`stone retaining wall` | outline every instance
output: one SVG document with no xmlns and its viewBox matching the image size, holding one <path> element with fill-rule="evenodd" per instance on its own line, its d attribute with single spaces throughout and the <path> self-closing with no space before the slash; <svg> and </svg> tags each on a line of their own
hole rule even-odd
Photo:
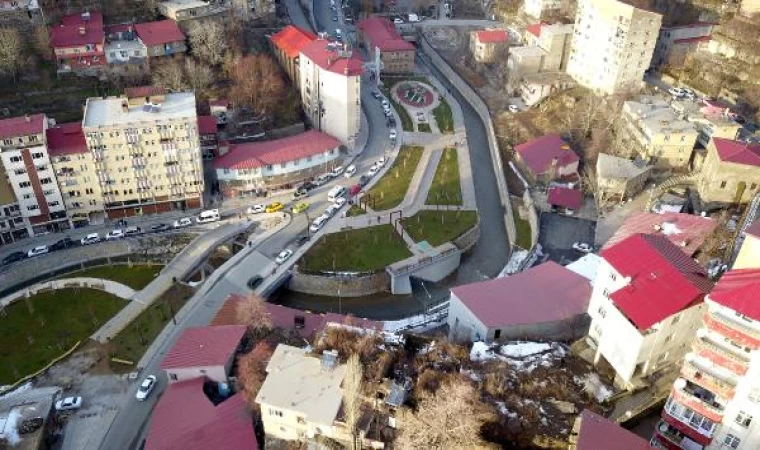
<svg viewBox="0 0 760 450">
<path fill-rule="evenodd" d="M 336 297 L 339 291 L 341 297 L 360 297 L 390 290 L 390 276 L 384 271 L 373 274 L 353 277 L 354 276 L 338 276 L 309 274 L 301 273 L 295 268 L 287 286 L 289 290 L 306 294 Z"/>
<path fill-rule="evenodd" d="M 453 241 L 453 244 L 457 246 L 463 254 L 473 248 L 478 241 L 480 237 L 480 226 L 479 228 L 480 220 L 478 215 L 478 220 L 475 226 L 471 229 L 467 231 Z"/>
</svg>

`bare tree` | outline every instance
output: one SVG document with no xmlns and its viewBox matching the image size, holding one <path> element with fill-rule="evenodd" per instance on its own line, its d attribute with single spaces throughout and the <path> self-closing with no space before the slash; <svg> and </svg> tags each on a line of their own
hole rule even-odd
<svg viewBox="0 0 760 450">
<path fill-rule="evenodd" d="M 214 81 L 214 75 L 212 69 L 208 66 L 196 60 L 195 58 L 190 57 L 185 60 L 185 73 L 189 86 L 195 91 L 196 97 L 205 98 L 208 96 L 208 92 Z"/>
<path fill-rule="evenodd" d="M 356 438 L 357 426 L 361 416 L 362 398 L 363 370 L 358 353 L 354 353 L 349 357 L 346 368 L 346 372 L 343 383 L 344 407 L 344 415 L 346 425 L 352 437 L 352 448 L 356 449 Z"/>
<path fill-rule="evenodd" d="M 273 348 L 265 342 L 261 341 L 248 353 L 238 357 L 238 380 L 246 402 L 253 411 L 258 409 L 255 399 L 266 378 L 266 367 L 273 353 Z"/>
<path fill-rule="evenodd" d="M 38 26 L 34 28 L 33 40 L 33 44 L 35 49 L 41 58 L 45 60 L 53 60 L 53 54 L 51 50 L 50 41 L 50 36 L 48 30 L 45 26 Z"/>
<path fill-rule="evenodd" d="M 250 293 L 246 298 L 239 302 L 236 308 L 236 317 L 239 323 L 246 325 L 249 331 L 255 336 L 268 333 L 273 327 L 273 323 L 269 314 L 266 309 L 264 298 Z"/>
<path fill-rule="evenodd" d="M 15 83 L 17 80 L 17 76 L 23 65 L 26 59 L 24 53 L 23 42 L 20 34 L 17 30 L 10 28 L 0 28 L 0 73 L 12 76 Z"/>
<path fill-rule="evenodd" d="M 202 60 L 212 65 L 217 65 L 221 63 L 228 48 L 228 40 L 223 26 L 215 22 L 211 22 L 200 25 L 193 28 L 190 33 L 190 42 L 193 54 Z"/>
<path fill-rule="evenodd" d="M 182 65 L 177 60 L 170 60 L 153 70 L 153 84 L 164 86 L 167 89 L 173 91 L 181 91 L 186 89 L 188 85 Z"/>
<path fill-rule="evenodd" d="M 285 83 L 279 68 L 274 60 L 268 55 L 263 53 L 240 58 L 234 68 L 232 75 L 233 85 L 231 94 L 236 100 L 236 104 L 249 107 L 252 113 L 257 116 L 265 116 L 271 113 L 276 106 L 285 96 Z"/>
</svg>

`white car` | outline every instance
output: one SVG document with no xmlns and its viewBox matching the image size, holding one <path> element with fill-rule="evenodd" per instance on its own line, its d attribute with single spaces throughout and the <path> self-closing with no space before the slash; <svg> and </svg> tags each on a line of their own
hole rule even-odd
<svg viewBox="0 0 760 450">
<path fill-rule="evenodd" d="M 180 218 L 182 219 L 175 220 L 173 223 L 173 228 L 181 228 L 189 226 L 193 225 L 192 224 L 192 220 L 189 218 Z"/>
<path fill-rule="evenodd" d="M 404 24 L 404 23 L 403 19 L 399 18 L 394 18 L 393 22 L 395 23 L 393 24 Z"/>
<path fill-rule="evenodd" d="M 397 132 L 396 129 L 390 129 L 389 133 L 389 137 L 391 140 L 395 140 L 397 136 Z"/>
<path fill-rule="evenodd" d="M 334 202 L 333 204 L 327 207 L 324 212 L 324 215 L 328 215 L 328 217 L 330 217 L 334 216 L 337 211 L 339 210 L 340 206 L 337 206 Z M 337 203 L 337 198 L 336 201 Z"/>
<path fill-rule="evenodd" d="M 119 239 L 124 237 L 124 231 L 121 229 L 115 229 L 109 232 L 108 232 L 104 239 L 108 240 L 114 240 Z"/>
<path fill-rule="evenodd" d="M 389 110 L 390 108 L 390 104 L 387 99 L 383 99 L 381 102 L 381 104 L 384 110 Z"/>
<path fill-rule="evenodd" d="M 80 240 L 81 245 L 87 245 L 96 243 L 101 241 L 101 239 L 98 233 L 91 233 L 84 237 Z"/>
<path fill-rule="evenodd" d="M 593 247 L 590 245 L 586 243 L 580 242 L 575 242 L 572 246 L 573 249 L 582 253 L 590 253 L 593 251 Z"/>
<path fill-rule="evenodd" d="M 31 249 L 27 252 L 27 257 L 31 258 L 37 256 L 45 254 L 49 252 L 49 249 L 47 245 L 43 245 L 41 246 L 37 246 Z"/>
<path fill-rule="evenodd" d="M 376 165 L 373 165 L 369 170 L 367 173 L 367 176 L 371 178 L 375 176 L 381 168 Z"/>
<path fill-rule="evenodd" d="M 508 106 L 508 110 L 513 113 L 515 113 L 519 112 L 519 109 L 517 105 L 511 104 L 509 105 Z"/>
<path fill-rule="evenodd" d="M 289 249 L 288 249 L 281 251 L 276 258 L 275 261 L 278 264 L 282 264 L 290 258 L 293 254 L 293 250 Z"/>
<path fill-rule="evenodd" d="M 82 404 L 82 397 L 67 397 L 57 401 L 55 404 L 55 409 L 58 411 L 62 411 L 75 410 L 80 408 Z"/>
<path fill-rule="evenodd" d="M 340 197 L 335 200 L 334 205 L 338 209 L 342 207 L 347 201 L 345 197 Z"/>
<path fill-rule="evenodd" d="M 352 164 L 345 169 L 344 173 L 344 177 L 349 178 L 353 176 L 356 172 L 357 170 L 356 166 Z"/>
<path fill-rule="evenodd" d="M 248 213 L 246 214 L 257 214 L 264 213 L 265 209 L 264 205 L 258 204 L 257 204 L 247 208 L 246 212 Z"/>
<path fill-rule="evenodd" d="M 375 166 L 380 168 L 384 167 L 388 160 L 388 158 L 386 157 L 382 157 L 376 161 Z"/>
<path fill-rule="evenodd" d="M 673 96 L 676 97 L 680 97 L 684 95 L 686 93 L 683 89 L 675 87 L 672 87 L 668 89 L 668 93 Z"/>
<path fill-rule="evenodd" d="M 316 219 L 313 222 L 309 229 L 311 233 L 315 233 L 318 231 L 323 227 L 327 220 L 324 216 L 321 216 Z"/>
<path fill-rule="evenodd" d="M 337 177 L 341 175 L 344 171 L 344 170 L 343 166 L 336 166 L 332 171 L 332 173 L 333 177 Z"/>
<path fill-rule="evenodd" d="M 139 387 L 136 394 L 136 399 L 139 401 L 143 401 L 147 399 L 150 394 L 154 389 L 157 383 L 157 379 L 154 375 L 150 375 L 145 378 Z"/>
</svg>

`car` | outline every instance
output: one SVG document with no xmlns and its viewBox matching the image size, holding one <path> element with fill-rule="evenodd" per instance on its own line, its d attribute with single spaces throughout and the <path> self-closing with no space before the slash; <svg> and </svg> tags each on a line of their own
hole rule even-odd
<svg viewBox="0 0 760 450">
<path fill-rule="evenodd" d="M 88 245 L 96 243 L 101 241 L 100 235 L 97 233 L 91 233 L 83 237 L 80 241 L 81 245 Z"/>
<path fill-rule="evenodd" d="M 66 411 L 75 410 L 80 408 L 82 404 L 82 397 L 77 396 L 75 397 L 67 397 L 57 401 L 55 404 L 55 409 L 58 411 Z"/>
<path fill-rule="evenodd" d="M 581 242 L 575 242 L 572 246 L 573 249 L 582 253 L 590 253 L 593 251 L 593 247 L 589 244 Z"/>
<path fill-rule="evenodd" d="M 380 100 L 383 98 L 381 94 L 377 91 L 372 91 L 371 93 L 372 97 L 378 100 Z"/>
<path fill-rule="evenodd" d="M 257 204 L 247 208 L 246 213 L 250 215 L 251 214 L 259 214 L 265 212 L 265 208 L 263 205 Z"/>
<path fill-rule="evenodd" d="M 308 192 L 304 190 L 298 189 L 297 189 L 293 192 L 292 197 L 293 201 L 294 200 L 308 196 Z"/>
<path fill-rule="evenodd" d="M 163 223 L 159 223 L 152 226 L 151 227 L 151 231 L 158 232 L 166 230 L 169 228 L 167 224 Z"/>
<path fill-rule="evenodd" d="M 389 137 L 391 140 L 395 140 L 397 136 L 397 132 L 395 128 L 391 128 L 389 132 Z"/>
<path fill-rule="evenodd" d="M 416 117 L 418 123 L 428 123 L 427 117 L 424 114 L 420 115 L 418 114 Z"/>
<path fill-rule="evenodd" d="M 352 164 L 346 168 L 343 175 L 345 176 L 343 177 L 349 178 L 353 176 L 356 172 L 357 170 L 356 166 Z"/>
<path fill-rule="evenodd" d="M 334 204 L 337 208 L 341 208 L 342 206 L 346 204 L 347 200 L 345 197 L 340 197 L 335 200 Z"/>
<path fill-rule="evenodd" d="M 284 207 L 283 203 L 278 202 L 274 202 L 266 206 L 265 212 L 268 213 L 272 213 L 277 212 L 283 209 Z"/>
<path fill-rule="evenodd" d="M 154 389 L 157 382 L 157 378 L 153 375 L 148 375 L 142 382 L 138 388 L 136 395 L 136 399 L 139 401 L 145 401 Z"/>
<path fill-rule="evenodd" d="M 315 178 L 314 183 L 317 186 L 321 186 L 328 182 L 332 177 L 326 174 L 322 174 Z"/>
<path fill-rule="evenodd" d="M 335 6 L 334 4 L 332 5 L 331 6 L 332 11 L 336 12 L 337 10 L 336 4 Z"/>
<path fill-rule="evenodd" d="M 508 108 L 509 112 L 515 113 L 519 112 L 519 109 L 517 105 L 511 104 L 507 106 L 509 107 Z"/>
<path fill-rule="evenodd" d="M 115 229 L 113 230 L 112 230 L 106 234 L 105 239 L 108 240 L 106 241 L 119 239 L 124 237 L 124 231 L 121 229 Z"/>
<path fill-rule="evenodd" d="M 344 171 L 344 167 L 342 166 L 337 166 L 331 172 L 334 177 L 337 177 L 341 175 Z"/>
<path fill-rule="evenodd" d="M 308 192 L 309 191 L 317 187 L 317 185 L 316 185 L 310 181 L 307 181 L 297 187 L 298 190 L 304 190 Z"/>
<path fill-rule="evenodd" d="M 390 111 L 389 109 L 384 111 L 384 114 L 386 118 L 389 118 L 393 117 L 391 110 Z"/>
<path fill-rule="evenodd" d="M 337 206 L 336 203 L 332 204 L 326 208 L 324 214 L 328 215 L 329 217 L 333 217 L 337 212 L 341 206 Z M 337 198 L 336 201 L 337 203 Z"/>
<path fill-rule="evenodd" d="M 390 116 L 388 117 L 387 118 L 387 124 L 389 128 L 397 126 L 396 125 L 396 121 L 395 117 L 391 116 Z"/>
<path fill-rule="evenodd" d="M 259 275 L 255 275 L 248 280 L 247 285 L 249 289 L 253 290 L 260 285 L 263 280 L 263 277 Z"/>
<path fill-rule="evenodd" d="M 341 29 L 337 29 L 336 27 L 335 31 L 335 35 L 338 40 L 341 40 L 342 38 L 342 33 Z"/>
<path fill-rule="evenodd" d="M 313 222 L 309 228 L 309 232 L 315 233 L 321 229 L 326 222 L 328 220 L 321 216 L 316 219 Z"/>
<path fill-rule="evenodd" d="M 54 251 L 61 250 L 74 246 L 74 242 L 71 238 L 67 237 L 57 241 L 53 244 L 50 247 L 50 251 Z"/>
<path fill-rule="evenodd" d="M 668 89 L 668 92 L 671 96 L 676 97 L 680 97 L 684 95 L 685 93 L 683 89 L 676 87 L 672 87 Z"/>
<path fill-rule="evenodd" d="M 366 175 L 370 178 L 374 177 L 378 172 L 380 169 L 380 167 L 373 165 L 369 170 Z"/>
<path fill-rule="evenodd" d="M 27 257 L 31 258 L 45 254 L 49 253 L 49 249 L 47 245 L 40 245 L 42 246 L 37 246 L 31 249 L 27 252 Z"/>
<path fill-rule="evenodd" d="M 294 240 L 294 244 L 298 246 L 301 246 L 308 242 L 310 238 L 308 235 L 301 235 Z"/>
<path fill-rule="evenodd" d="M 3 257 L 2 264 L 4 265 L 13 263 L 24 259 L 27 258 L 27 252 L 20 251 L 16 251 L 8 255 L 4 258 Z"/>
<path fill-rule="evenodd" d="M 305 211 L 309 208 L 309 204 L 304 202 L 302 202 L 297 204 L 292 207 L 292 213 L 297 214 Z"/>
<path fill-rule="evenodd" d="M 382 157 L 376 161 L 375 166 L 382 167 L 384 167 L 388 160 L 388 158 L 384 156 Z"/>
<path fill-rule="evenodd" d="M 394 18 L 393 21 L 394 24 L 404 24 L 404 20 L 400 18 L 396 17 L 398 18 Z"/>
<path fill-rule="evenodd" d="M 124 235 L 126 236 L 130 236 L 137 235 L 142 233 L 142 228 L 138 226 L 131 226 L 133 227 L 129 227 L 124 230 Z M 182 219 L 180 220 L 184 220 L 186 219 Z"/>
<path fill-rule="evenodd" d="M 337 22 L 338 21 L 338 17 L 337 15 L 333 15 L 332 18 L 332 20 Z"/>
<path fill-rule="evenodd" d="M 370 180 L 371 177 L 366 175 L 361 175 L 358 182 L 358 185 L 361 187 L 365 186 Z"/>
<path fill-rule="evenodd" d="M 192 219 L 188 218 L 181 218 L 179 219 L 174 221 L 172 226 L 174 227 L 172 228 L 181 228 L 189 226 L 193 225 L 192 224 Z"/>
<path fill-rule="evenodd" d="M 279 253 L 275 260 L 276 264 L 282 264 L 290 258 L 293 254 L 293 250 L 289 249 L 285 249 Z"/>
<path fill-rule="evenodd" d="M 390 104 L 388 100 L 387 99 L 383 99 L 381 102 L 381 104 L 384 110 L 389 110 L 390 108 Z"/>
</svg>

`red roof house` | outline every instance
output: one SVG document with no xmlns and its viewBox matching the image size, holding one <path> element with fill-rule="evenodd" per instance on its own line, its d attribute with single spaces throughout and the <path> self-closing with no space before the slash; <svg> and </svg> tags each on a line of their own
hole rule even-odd
<svg viewBox="0 0 760 450">
<path fill-rule="evenodd" d="M 154 46 L 163 45 L 175 42 L 184 42 L 186 38 L 175 21 L 171 20 L 163 20 L 161 21 L 139 23 L 134 26 L 136 32 L 143 44 L 149 47 Z"/>
<path fill-rule="evenodd" d="M 509 38 L 508 33 L 504 30 L 482 30 L 474 32 L 479 42 L 484 43 L 504 43 L 508 42 Z"/>
<path fill-rule="evenodd" d="M 584 410 L 576 420 L 580 422 L 576 424 L 577 436 L 576 450 L 648 450 L 653 449 L 646 440 L 627 430 L 610 420 L 588 410 Z"/>
<path fill-rule="evenodd" d="M 551 187 L 548 192 L 547 202 L 552 206 L 557 206 L 576 211 L 582 207 L 583 195 L 581 191 L 564 187 Z"/>
<path fill-rule="evenodd" d="M 80 122 L 60 124 L 55 127 L 46 129 L 48 152 L 50 157 L 54 157 L 89 152 Z"/>
<path fill-rule="evenodd" d="M 187 328 L 165 356 L 160 367 L 167 372 L 168 377 L 171 382 L 183 381 L 204 376 L 215 382 L 226 382 L 235 355 L 239 345 L 246 331 L 246 327 L 240 325 L 203 327 Z"/>
<path fill-rule="evenodd" d="M 540 181 L 547 182 L 555 179 L 577 175 L 578 169 L 579 157 L 559 135 L 551 134 L 515 146 L 517 159 L 526 175 L 532 182 Z"/>
<path fill-rule="evenodd" d="M 270 37 L 270 40 L 275 47 L 289 58 L 293 59 L 298 57 L 301 51 L 304 47 L 317 39 L 317 35 L 300 27 L 293 25 L 289 25 L 284 28 Z"/>
<path fill-rule="evenodd" d="M 757 321 L 760 321 L 760 269 L 753 268 L 749 269 L 736 269 L 729 271 L 722 275 L 712 292 L 708 295 L 708 299 L 724 306 L 734 311 Z"/>
<path fill-rule="evenodd" d="M 203 135 L 206 134 L 213 134 L 215 135 L 218 131 L 218 125 L 217 120 L 215 116 L 198 116 L 198 122 L 199 134 Z"/>
<path fill-rule="evenodd" d="M 253 419 L 240 392 L 218 404 L 214 405 L 204 392 L 204 378 L 197 378 L 191 380 L 170 384 L 159 400 L 153 412 L 145 446 L 146 450 L 206 450 L 210 449 L 251 450 L 259 450 L 253 426 Z"/>
<path fill-rule="evenodd" d="M 546 23 L 544 22 L 538 22 L 540 23 L 535 23 L 530 25 L 526 27 L 526 31 L 536 37 L 540 37 L 541 31 L 541 30 Z"/>
<path fill-rule="evenodd" d="M 577 329 L 586 313 L 592 290 L 589 281 L 582 276 L 554 262 L 550 261 L 519 273 L 500 278 L 455 287 L 451 289 L 451 302 L 448 319 L 451 339 L 466 338 L 473 340 L 526 339 L 570 339 L 578 332 L 585 333 L 585 326 Z"/>
<path fill-rule="evenodd" d="M 329 41 L 322 39 L 318 39 L 306 45 L 301 50 L 301 54 L 322 69 L 328 71 L 346 76 L 360 76 L 363 72 L 363 61 L 356 52 L 351 52 L 349 56 L 341 56 L 337 50 L 333 47 Z"/>
<path fill-rule="evenodd" d="M 737 164 L 756 166 L 760 166 L 760 143 L 751 143 L 720 138 L 715 138 L 711 141 L 713 142 L 720 160 L 724 162 L 729 162 Z"/>
<path fill-rule="evenodd" d="M 106 65 L 104 49 L 105 41 L 105 34 L 101 12 L 82 12 L 84 13 L 64 16 L 60 24 L 50 28 L 50 44 L 56 55 L 60 70 L 84 70 L 90 68 L 97 68 Z"/>
<path fill-rule="evenodd" d="M 214 162 L 214 169 L 248 169 L 289 162 L 298 160 L 336 149 L 341 145 L 340 141 L 326 134 L 316 130 L 310 130 L 297 135 L 269 141 L 251 142 L 231 145 L 228 152 Z"/>
<path fill-rule="evenodd" d="M 717 227 L 717 223 L 712 219 L 704 217 L 680 213 L 668 212 L 661 214 L 641 212 L 630 216 L 604 245 L 603 249 L 611 247 L 633 235 L 641 233 L 664 236 L 680 248 L 685 254 L 692 256 L 701 246 Z"/>
<path fill-rule="evenodd" d="M 31 115 L 14 117 L 5 119 L 0 119 L 0 139 L 4 139 L 32 135 L 40 135 L 44 133 L 46 117 L 44 113 Z"/>
<path fill-rule="evenodd" d="M 386 18 L 381 16 L 372 16 L 372 17 L 359 21 L 356 28 L 359 30 L 368 50 L 373 51 L 375 47 L 379 48 L 381 52 L 415 51 L 415 46 L 410 42 L 403 39 L 396 29 L 394 24 Z"/>
</svg>

